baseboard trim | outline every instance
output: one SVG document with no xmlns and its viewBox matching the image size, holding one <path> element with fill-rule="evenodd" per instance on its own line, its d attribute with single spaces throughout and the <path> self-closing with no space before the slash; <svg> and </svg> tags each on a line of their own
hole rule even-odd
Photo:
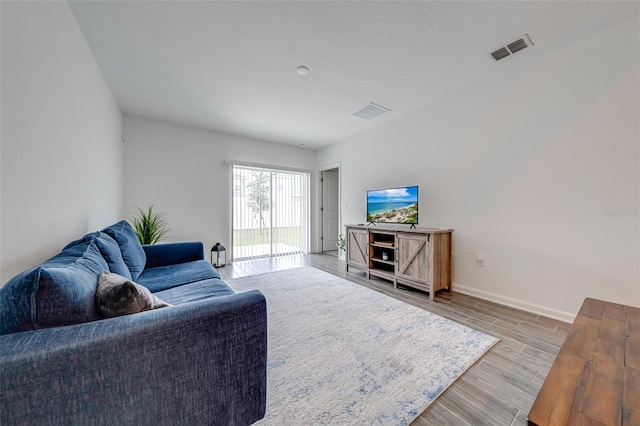
<svg viewBox="0 0 640 426">
<path fill-rule="evenodd" d="M 565 322 L 571 324 L 574 320 L 576 315 L 542 306 L 525 302 L 496 294 L 475 289 L 462 285 L 458 285 L 454 283 L 453 287 L 455 292 L 464 294 L 492 302 L 515 308 L 532 313 Z"/>
</svg>

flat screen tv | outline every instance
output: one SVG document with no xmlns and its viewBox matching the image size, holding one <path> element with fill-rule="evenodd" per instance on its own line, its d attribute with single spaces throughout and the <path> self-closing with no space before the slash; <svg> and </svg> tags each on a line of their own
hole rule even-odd
<svg viewBox="0 0 640 426">
<path fill-rule="evenodd" d="M 367 222 L 372 223 L 390 223 L 409 224 L 414 225 L 418 224 L 418 186 L 407 186 L 403 187 L 372 190 L 367 191 Z"/>
</svg>

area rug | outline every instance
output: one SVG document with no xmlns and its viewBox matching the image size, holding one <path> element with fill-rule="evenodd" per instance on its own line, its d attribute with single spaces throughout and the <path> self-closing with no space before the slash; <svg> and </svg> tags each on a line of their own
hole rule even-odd
<svg viewBox="0 0 640 426">
<path fill-rule="evenodd" d="M 237 292 L 259 289 L 267 299 L 268 322 L 267 411 L 259 425 L 408 425 L 467 369 L 499 340 L 493 337 L 312 267 L 305 267 L 226 281 Z"/>
</svg>

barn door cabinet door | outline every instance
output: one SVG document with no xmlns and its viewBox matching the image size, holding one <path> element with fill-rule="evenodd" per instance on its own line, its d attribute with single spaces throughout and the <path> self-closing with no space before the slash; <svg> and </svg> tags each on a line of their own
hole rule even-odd
<svg viewBox="0 0 640 426">
<path fill-rule="evenodd" d="M 396 274 L 398 278 L 403 278 L 413 282 L 423 284 L 431 290 L 433 275 L 432 271 L 433 265 L 433 239 L 423 234 L 407 234 L 400 232 L 397 235 L 397 246 L 398 266 Z"/>
<path fill-rule="evenodd" d="M 357 267 L 368 268 L 368 234 L 367 230 L 348 228 L 347 237 L 347 269 L 349 265 Z"/>
</svg>

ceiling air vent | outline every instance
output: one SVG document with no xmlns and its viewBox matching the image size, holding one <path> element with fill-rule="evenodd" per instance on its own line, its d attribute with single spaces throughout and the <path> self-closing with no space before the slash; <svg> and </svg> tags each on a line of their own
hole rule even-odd
<svg viewBox="0 0 640 426">
<path fill-rule="evenodd" d="M 533 46 L 533 44 L 528 34 L 525 34 L 523 37 L 513 42 L 490 53 L 494 60 L 498 61 L 507 57 L 528 47 Z"/>
<path fill-rule="evenodd" d="M 390 109 L 381 106 L 373 103 L 369 103 L 369 104 L 358 111 L 352 114 L 352 115 L 368 120 L 370 120 L 384 113 L 391 111 Z"/>
<path fill-rule="evenodd" d="M 491 53 L 492 57 L 497 61 L 506 57 L 510 55 L 511 54 L 507 49 L 506 47 L 503 47 Z"/>
</svg>

